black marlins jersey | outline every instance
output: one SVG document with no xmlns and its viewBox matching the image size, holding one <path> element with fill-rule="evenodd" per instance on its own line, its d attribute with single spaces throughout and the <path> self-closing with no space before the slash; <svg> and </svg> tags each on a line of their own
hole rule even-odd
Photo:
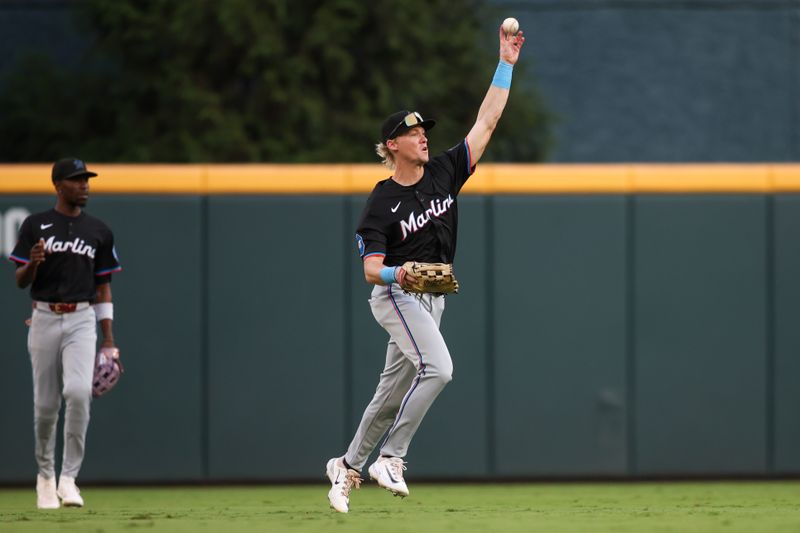
<svg viewBox="0 0 800 533">
<path fill-rule="evenodd" d="M 121 270 L 116 254 L 112 232 L 102 221 L 83 212 L 78 217 L 69 217 L 53 209 L 27 217 L 20 228 L 18 241 L 9 259 L 21 266 L 29 262 L 31 248 L 41 239 L 45 240 L 46 260 L 39 265 L 30 292 L 34 300 L 48 302 L 94 302 L 97 285 L 109 282 L 112 274 Z"/>
<path fill-rule="evenodd" d="M 458 217 L 456 198 L 462 187 L 474 170 L 467 140 L 432 158 L 425 164 L 422 178 L 414 185 L 402 186 L 390 178 L 377 183 L 368 199 L 357 228 L 356 237 L 359 253 L 363 259 L 372 256 L 382 256 L 386 266 L 399 266 L 408 261 L 452 263 L 455 258 Z"/>
</svg>

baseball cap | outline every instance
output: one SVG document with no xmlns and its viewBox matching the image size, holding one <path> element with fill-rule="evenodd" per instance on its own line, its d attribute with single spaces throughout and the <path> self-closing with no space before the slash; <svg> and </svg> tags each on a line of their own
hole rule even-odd
<svg viewBox="0 0 800 533">
<path fill-rule="evenodd" d="M 53 166 L 52 171 L 52 180 L 53 182 L 65 179 L 72 179 L 80 177 L 94 177 L 98 174 L 87 170 L 85 163 L 81 160 L 76 158 L 66 158 L 58 160 Z"/>
<path fill-rule="evenodd" d="M 384 122 L 381 129 L 382 142 L 395 138 L 415 126 L 422 126 L 427 132 L 435 126 L 435 120 L 424 120 L 418 112 L 413 112 L 406 110 L 401 110 L 390 115 Z"/>
</svg>

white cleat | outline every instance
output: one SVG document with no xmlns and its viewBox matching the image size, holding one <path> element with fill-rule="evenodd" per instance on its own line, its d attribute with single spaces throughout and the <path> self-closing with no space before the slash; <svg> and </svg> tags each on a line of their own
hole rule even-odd
<svg viewBox="0 0 800 533">
<path fill-rule="evenodd" d="M 84 504 L 83 498 L 80 496 L 80 492 L 75 483 L 75 478 L 62 475 L 59 480 L 57 492 L 59 498 L 61 498 L 62 505 L 66 507 L 82 507 Z"/>
<path fill-rule="evenodd" d="M 368 469 L 371 478 L 377 481 L 380 486 L 390 491 L 396 496 L 405 497 L 409 495 L 409 491 L 403 477 L 403 472 L 406 468 L 405 463 L 402 458 L 396 457 L 379 457 Z"/>
<path fill-rule="evenodd" d="M 342 458 L 333 458 L 328 461 L 326 468 L 327 475 L 332 485 L 328 495 L 331 508 L 342 513 L 347 513 L 349 510 L 349 497 L 350 493 L 353 488 L 359 489 L 362 479 L 358 471 L 351 469 L 345 468 Z"/>
<path fill-rule="evenodd" d="M 37 509 L 57 509 L 61 506 L 56 491 L 56 482 L 55 478 L 46 479 L 40 473 L 37 477 L 36 492 L 37 490 Z"/>
</svg>

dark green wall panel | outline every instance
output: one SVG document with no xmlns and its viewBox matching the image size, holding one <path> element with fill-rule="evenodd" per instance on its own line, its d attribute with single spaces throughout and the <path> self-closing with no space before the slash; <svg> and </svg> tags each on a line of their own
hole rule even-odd
<svg viewBox="0 0 800 533">
<path fill-rule="evenodd" d="M 202 409 L 203 385 L 201 378 L 202 337 L 197 333 L 201 328 L 203 281 L 198 265 L 202 264 L 205 235 L 200 224 L 203 199 L 195 197 L 158 197 L 98 196 L 91 201 L 90 210 L 113 228 L 124 271 L 114 276 L 112 287 L 115 303 L 115 336 L 125 359 L 126 373 L 115 392 L 94 402 L 88 441 L 90 446 L 82 473 L 83 479 L 112 480 L 123 478 L 138 480 L 190 480 L 203 478 L 203 439 L 204 413 Z"/>
<path fill-rule="evenodd" d="M 454 359 L 454 378 L 430 410 L 409 451 L 409 479 L 501 476 L 694 475 L 783 474 L 800 472 L 799 374 L 800 268 L 800 195 L 596 196 L 462 197 L 457 273 L 463 290 L 449 299 L 441 328 Z M 116 391 L 94 403 L 82 478 L 86 481 L 165 481 L 211 479 L 318 479 L 327 458 L 343 453 L 374 390 L 384 362 L 387 335 L 373 320 L 367 301 L 369 291 L 352 237 L 364 196 L 275 197 L 261 196 L 170 197 L 97 195 L 88 210 L 113 226 L 125 271 L 114 277 L 115 331 L 128 370 Z M 10 262 L 0 292 L 0 337 L 4 339 L 0 364 L 0 427 L 5 438 L 0 440 L 0 483 L 29 482 L 34 476 L 30 366 L 25 343 L 29 296 L 15 287 Z M 5 196 L 0 199 L 0 222 L 14 206 L 37 212 L 54 205 L 49 196 Z"/>
<path fill-rule="evenodd" d="M 324 470 L 325 461 L 341 440 L 344 412 L 343 366 L 345 329 L 343 271 L 344 199 L 337 197 L 213 197 L 209 199 L 209 288 L 208 295 L 209 397 L 209 474 L 213 479 L 242 479 L 318 478 Z"/>
<path fill-rule="evenodd" d="M 774 213 L 775 289 L 774 293 L 775 311 L 774 371 L 774 420 L 775 424 L 774 443 L 774 471 L 786 473 L 800 474 L 800 195 L 787 195 L 774 198 Z"/>
<path fill-rule="evenodd" d="M 766 472 L 766 347 L 766 199 L 758 196 L 654 196 L 635 199 L 635 294 L 636 414 L 637 472 L 643 474 L 757 474 Z"/>
<path fill-rule="evenodd" d="M 623 474 L 626 467 L 626 431 L 625 200 L 617 196 L 587 197 L 496 197 L 494 208 L 495 225 L 493 234 L 495 283 L 493 324 L 495 339 L 496 440 L 497 473 L 506 476 Z"/>
</svg>

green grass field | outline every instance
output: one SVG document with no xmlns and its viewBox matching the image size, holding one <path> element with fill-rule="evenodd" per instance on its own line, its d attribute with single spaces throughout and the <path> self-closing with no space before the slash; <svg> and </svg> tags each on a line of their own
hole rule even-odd
<svg viewBox="0 0 800 533">
<path fill-rule="evenodd" d="M 88 487 L 81 490 L 87 504 L 83 509 L 36 510 L 34 489 L 0 489 L 0 532 L 86 532 L 90 533 L 218 531 L 228 533 L 259 531 L 313 532 L 317 531 L 438 533 L 443 532 L 669 532 L 800 532 L 800 481 L 783 482 L 526 484 L 471 484 L 467 485 L 411 484 L 411 495 L 403 501 L 367 482 L 351 496 L 351 512 L 345 516 L 329 510 L 326 496 L 328 485 L 303 486 L 110 488 Z"/>
</svg>

